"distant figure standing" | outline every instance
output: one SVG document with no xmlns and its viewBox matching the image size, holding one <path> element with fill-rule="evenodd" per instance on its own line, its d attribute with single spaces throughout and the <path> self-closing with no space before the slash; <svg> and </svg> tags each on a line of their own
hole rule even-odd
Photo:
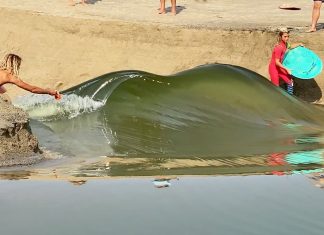
<svg viewBox="0 0 324 235">
<path fill-rule="evenodd" d="M 70 5 L 73 6 L 75 6 L 77 4 L 73 2 L 75 1 L 73 0 L 68 0 L 70 1 Z M 80 0 L 82 1 L 78 3 L 82 3 L 80 4 L 84 5 L 86 4 L 86 0 Z"/>
<path fill-rule="evenodd" d="M 312 21 L 311 28 L 306 32 L 315 32 L 316 30 L 316 25 L 318 21 L 320 16 L 320 12 L 322 4 L 324 1 L 324 0 L 314 0 L 312 15 Z"/>
<path fill-rule="evenodd" d="M 31 92 L 33 93 L 42 94 L 47 94 L 51 95 L 55 97 L 55 99 L 59 99 L 62 97 L 61 96 L 58 91 L 50 89 L 45 89 L 28 84 L 24 82 L 20 79 L 18 78 L 19 72 L 20 67 L 22 59 L 17 55 L 13 54 L 7 54 L 4 58 L 0 65 L 0 93 L 4 93 L 7 91 L 1 86 L 8 83 L 13 84 L 21 88 Z"/>
<path fill-rule="evenodd" d="M 165 4 L 165 0 L 160 0 L 160 3 L 159 14 L 164 14 L 166 13 Z M 171 0 L 171 13 L 174 15 L 176 15 L 177 11 L 176 13 L 176 0 Z"/>
<path fill-rule="evenodd" d="M 292 94 L 293 90 L 293 81 L 291 75 L 291 71 L 283 66 L 282 61 L 283 63 L 284 56 L 286 52 L 288 49 L 292 49 L 299 46 L 303 46 L 303 44 L 299 43 L 292 45 L 291 46 L 288 42 L 289 38 L 289 34 L 287 30 L 282 30 L 279 32 L 278 39 L 278 44 L 274 47 L 269 65 L 269 73 L 271 80 L 271 81 L 275 86 L 279 86 L 279 81 L 280 77 L 287 85 L 287 88 Z"/>
</svg>

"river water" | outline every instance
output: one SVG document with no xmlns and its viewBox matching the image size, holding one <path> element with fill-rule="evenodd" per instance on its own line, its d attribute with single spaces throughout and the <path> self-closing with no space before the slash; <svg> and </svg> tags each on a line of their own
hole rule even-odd
<svg viewBox="0 0 324 235">
<path fill-rule="evenodd" d="M 161 76 L 140 71 L 122 71 L 104 75 L 63 91 L 63 99 L 57 102 L 47 96 L 33 95 L 18 98 L 15 103 L 27 111 L 32 119 L 31 126 L 49 160 L 34 166 L 6 169 L 0 172 L 1 204 L 1 229 L 7 234 L 167 234 L 322 234 L 324 227 L 322 223 L 323 199 L 322 181 L 324 141 L 324 112 L 322 108 L 304 102 L 288 94 L 280 88 L 274 87 L 268 80 L 253 72 L 238 66 L 215 64 L 201 66 L 169 76 Z"/>
</svg>

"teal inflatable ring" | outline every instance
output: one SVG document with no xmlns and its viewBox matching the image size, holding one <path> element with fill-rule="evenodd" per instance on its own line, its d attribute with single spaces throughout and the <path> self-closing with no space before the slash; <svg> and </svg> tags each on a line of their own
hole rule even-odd
<svg viewBox="0 0 324 235">
<path fill-rule="evenodd" d="M 310 79 L 314 78 L 320 74 L 322 70 L 323 66 L 321 59 L 312 51 L 311 50 L 300 46 L 298 47 L 288 51 L 285 55 L 283 62 L 283 65 L 290 70 L 293 76 L 302 79 Z"/>
</svg>

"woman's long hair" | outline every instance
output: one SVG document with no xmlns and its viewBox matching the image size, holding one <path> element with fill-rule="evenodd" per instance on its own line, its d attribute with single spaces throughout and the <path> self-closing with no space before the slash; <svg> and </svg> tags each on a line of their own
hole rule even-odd
<svg viewBox="0 0 324 235">
<path fill-rule="evenodd" d="M 6 70 L 12 73 L 13 75 L 18 76 L 19 74 L 19 70 L 21 63 L 22 60 L 21 57 L 15 54 L 6 54 L 1 63 L 0 64 L 0 69 L 2 70 Z"/>
<path fill-rule="evenodd" d="M 283 28 L 282 30 L 281 28 L 278 34 L 278 43 L 280 43 L 282 39 L 282 35 L 286 33 L 289 34 L 289 31 L 288 30 Z"/>
</svg>

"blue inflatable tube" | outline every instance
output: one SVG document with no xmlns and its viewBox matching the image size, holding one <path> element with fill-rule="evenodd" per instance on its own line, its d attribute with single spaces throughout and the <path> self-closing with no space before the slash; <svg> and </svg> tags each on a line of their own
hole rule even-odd
<svg viewBox="0 0 324 235">
<path fill-rule="evenodd" d="M 291 70 L 293 76 L 302 79 L 310 79 L 314 78 L 320 74 L 322 70 L 323 66 L 321 59 L 312 51 L 311 50 L 304 47 L 299 46 L 299 47 L 292 49 L 287 52 L 283 61 L 283 65 L 287 68 Z"/>
</svg>

